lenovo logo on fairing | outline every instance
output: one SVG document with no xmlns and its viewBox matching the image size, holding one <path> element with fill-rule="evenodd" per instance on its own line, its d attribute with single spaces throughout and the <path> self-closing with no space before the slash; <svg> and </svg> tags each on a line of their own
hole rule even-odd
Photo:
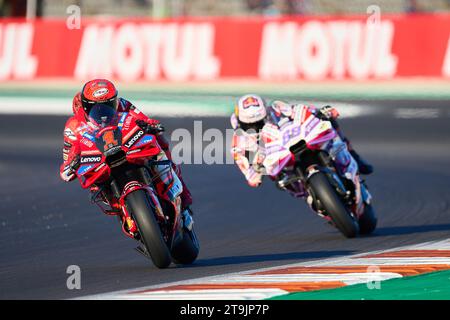
<svg viewBox="0 0 450 320">
<path fill-rule="evenodd" d="M 99 156 L 95 156 L 93 157 L 83 157 L 81 158 L 81 162 L 82 164 L 91 163 L 97 163 L 101 162 L 101 159 L 103 159 Z"/>
<path fill-rule="evenodd" d="M 144 135 L 144 131 L 141 130 L 136 134 L 129 140 L 128 141 L 125 145 L 125 147 L 129 148 L 133 146 L 136 142 L 139 139 Z"/>
</svg>

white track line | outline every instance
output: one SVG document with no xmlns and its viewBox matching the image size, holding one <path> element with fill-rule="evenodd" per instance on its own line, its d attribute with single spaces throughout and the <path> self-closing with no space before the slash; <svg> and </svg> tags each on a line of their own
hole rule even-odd
<svg viewBox="0 0 450 320">
<path fill-rule="evenodd" d="M 101 294 L 82 297 L 78 299 L 205 299 L 209 300 L 218 299 L 261 299 L 286 293 L 286 290 L 269 288 L 227 289 L 183 290 L 164 290 L 170 286 L 197 284 L 220 284 L 231 285 L 235 283 L 265 283 L 314 282 L 341 281 L 348 285 L 373 281 L 379 281 L 401 277 L 400 274 L 389 272 L 372 272 L 364 273 L 314 274 L 310 273 L 292 274 L 250 275 L 254 273 L 297 267 L 352 266 L 365 265 L 369 266 L 398 265 L 416 265 L 439 264 L 450 265 L 450 258 L 441 257 L 431 258 L 418 257 L 406 258 L 364 258 L 364 256 L 403 250 L 450 250 L 450 239 L 436 241 L 384 250 L 363 253 L 355 255 L 311 261 L 280 266 L 206 277 L 156 285 Z"/>
<path fill-rule="evenodd" d="M 363 259 L 365 258 L 349 259 L 345 259 L 338 261 L 332 263 L 322 264 L 322 266 L 328 265 L 329 266 L 340 266 L 347 265 L 351 266 L 368 265 L 374 266 L 405 265 L 420 265 L 439 264 L 450 265 L 450 258 L 436 257 L 422 258 L 424 257 L 412 257 L 410 258 L 371 258 Z"/>
<path fill-rule="evenodd" d="M 206 294 L 208 296 L 208 300 L 257 300 L 266 299 L 274 296 L 287 294 L 287 291 L 279 289 L 217 289 L 195 290 L 178 290 L 168 291 L 148 292 L 137 294 L 117 295 L 113 295 L 107 298 L 100 298 L 103 299 L 120 300 L 124 299 L 129 300 L 143 300 L 141 299 L 150 300 L 199 300 L 204 299 Z"/>
<path fill-rule="evenodd" d="M 51 98 L 47 99 L 41 98 L 17 98 L 5 97 L 0 100 L 0 114 L 17 114 L 40 115 L 53 115 L 68 116 L 72 115 L 71 99 L 60 98 Z M 200 103 L 196 104 L 170 101 L 149 101 L 137 100 L 132 102 L 144 113 L 154 116 L 171 116 L 175 117 L 198 116 L 225 116 L 230 114 L 224 110 L 211 108 L 210 104 Z"/>
<path fill-rule="evenodd" d="M 208 284 L 221 283 L 225 280 L 227 284 L 238 283 L 269 283 L 273 282 L 277 283 L 302 282 L 322 282 L 341 281 L 349 284 L 373 281 L 375 277 L 380 281 L 388 279 L 402 277 L 398 274 L 389 272 L 378 272 L 376 273 L 355 273 L 335 274 L 331 273 L 323 274 L 306 273 L 296 274 L 286 274 L 264 275 L 247 275 L 227 277 L 226 279 L 217 279 L 206 281 L 202 281 L 202 284 Z"/>
<path fill-rule="evenodd" d="M 405 119 L 432 119 L 440 117 L 440 113 L 439 109 L 431 108 L 400 108 L 396 110 L 394 114 L 396 118 Z"/>
<path fill-rule="evenodd" d="M 229 116 L 233 109 L 234 100 L 230 98 L 230 104 L 229 108 L 223 106 L 223 102 L 217 105 L 210 101 L 202 101 L 194 102 L 170 101 L 169 99 L 160 101 L 138 100 L 131 101 L 143 112 L 149 115 L 156 116 L 169 116 L 176 117 L 199 116 L 205 117 L 216 116 Z M 17 114 L 40 115 L 53 115 L 68 116 L 72 114 L 72 100 L 67 98 L 18 97 L 5 97 L 0 100 L 0 114 Z M 369 116 L 378 112 L 373 106 L 367 105 L 337 102 L 332 105 L 339 110 L 342 118 L 351 118 L 365 116 Z M 322 102 L 314 101 L 313 103 L 305 102 L 319 107 L 329 104 L 329 102 Z"/>
</svg>

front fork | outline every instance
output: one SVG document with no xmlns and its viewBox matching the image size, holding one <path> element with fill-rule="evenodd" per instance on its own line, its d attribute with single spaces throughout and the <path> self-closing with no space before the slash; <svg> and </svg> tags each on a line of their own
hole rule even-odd
<svg viewBox="0 0 450 320">
<path fill-rule="evenodd" d="M 154 165 L 149 165 L 144 168 L 140 168 L 140 175 L 143 182 L 136 188 L 145 189 L 149 195 L 153 209 L 163 229 L 163 233 L 169 249 L 175 244 L 183 239 L 183 227 L 192 231 L 193 220 L 187 211 L 181 212 L 181 200 L 180 196 L 183 191 L 183 187 L 181 182 L 171 165 L 163 164 L 167 159 L 159 159 L 152 164 Z M 126 186 L 121 197 L 121 206 L 123 210 L 125 219 L 132 218 L 126 209 L 124 200 L 128 194 L 136 189 L 127 190 Z M 160 205 L 162 200 L 165 206 Z"/>
<path fill-rule="evenodd" d="M 132 181 L 125 185 L 122 192 L 114 180 L 111 184 L 111 190 L 113 195 L 108 201 L 111 207 L 117 208 L 114 212 L 109 213 L 108 210 L 101 208 L 104 213 L 119 216 L 121 220 L 122 230 L 126 236 L 134 239 L 139 240 L 139 235 L 137 227 L 132 216 L 128 211 L 125 204 L 125 199 L 130 193 L 143 188 L 149 196 L 150 203 L 160 224 L 166 227 L 170 219 L 169 214 L 165 214 L 162 206 L 160 202 L 159 196 L 166 200 L 172 205 L 173 217 L 172 229 L 166 232 L 165 237 L 168 242 L 169 248 L 175 242 L 182 238 L 182 231 L 183 227 L 190 231 L 193 225 L 193 221 L 188 211 L 181 212 L 181 200 L 180 195 L 183 189 L 181 182 L 171 166 L 166 166 L 167 170 L 160 170 L 158 175 L 148 167 L 139 169 L 139 178 L 142 182 L 136 181 Z M 157 190 L 152 187 L 154 184 Z"/>
<path fill-rule="evenodd" d="M 303 177 L 302 180 L 306 182 L 306 186 L 308 184 L 308 180 L 314 175 L 320 172 L 325 174 L 329 182 L 333 187 L 343 201 L 347 205 L 351 205 L 351 191 L 347 190 L 341 180 L 338 176 L 337 173 L 330 169 L 330 168 L 317 165 L 310 165 L 306 170 L 305 174 L 302 173 L 300 169 L 297 169 L 299 174 L 301 173 Z M 306 187 L 308 193 L 306 201 L 310 207 L 320 215 L 324 217 L 324 211 L 314 193 L 310 188 Z"/>
<path fill-rule="evenodd" d="M 338 175 L 333 162 L 327 153 L 323 152 L 319 152 L 318 155 L 319 160 L 322 165 L 313 164 L 307 167 L 304 174 L 298 167 L 297 172 L 303 181 L 307 182 L 311 176 L 318 172 L 322 172 L 327 176 L 328 180 L 343 201 L 345 205 L 351 209 L 352 214 L 356 217 L 363 215 L 365 204 L 370 204 L 371 196 L 364 183 L 360 180 L 359 176 L 356 177 L 357 181 L 347 180 L 352 183 L 354 190 L 350 190 L 343 182 L 341 177 Z M 324 216 L 323 211 L 315 196 L 311 190 L 308 190 L 307 202 L 315 212 L 316 211 L 319 215 Z"/>
<path fill-rule="evenodd" d="M 150 186 L 142 184 L 136 181 L 133 181 L 126 185 L 122 194 L 119 200 L 119 202 L 122 212 L 122 231 L 129 237 L 134 239 L 138 239 L 138 229 L 136 224 L 133 218 L 129 212 L 126 206 L 125 201 L 126 197 L 131 193 L 138 190 L 143 190 L 149 195 L 150 203 L 152 207 L 157 219 L 161 222 L 165 223 L 166 219 L 157 196 L 156 197 L 155 192 Z M 133 186 L 127 188 L 129 184 L 133 184 Z"/>
<path fill-rule="evenodd" d="M 124 204 L 124 200 L 121 196 L 116 185 L 112 182 L 110 188 L 104 185 L 100 186 L 95 186 L 91 187 L 91 203 L 97 205 L 104 214 L 111 216 L 117 216 L 121 225 L 123 233 L 130 238 L 137 239 L 138 235 L 136 226 L 133 219 L 128 212 Z"/>
</svg>

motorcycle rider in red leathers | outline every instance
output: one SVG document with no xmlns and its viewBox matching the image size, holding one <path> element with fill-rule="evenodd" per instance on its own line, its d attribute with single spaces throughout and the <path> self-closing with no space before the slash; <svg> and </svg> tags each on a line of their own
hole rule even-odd
<svg viewBox="0 0 450 320">
<path fill-rule="evenodd" d="M 111 105 L 116 112 L 131 112 L 137 120 L 139 126 L 144 129 L 153 128 L 161 133 L 155 134 L 157 142 L 169 160 L 172 160 L 168 142 L 162 135 L 163 127 L 159 121 L 146 116 L 141 112 L 130 102 L 118 96 L 118 92 L 113 83 L 105 79 L 96 79 L 88 82 L 84 85 L 82 91 L 77 93 L 73 99 L 72 107 L 74 115 L 70 117 L 66 123 L 64 131 L 63 162 L 60 168 L 60 175 L 63 180 L 67 182 L 74 180 L 80 163 L 80 148 L 79 144 L 82 138 L 82 134 L 88 130 L 90 125 L 88 118 L 89 111 L 95 104 L 99 103 Z M 188 223 L 192 223 L 192 212 L 189 207 L 192 203 L 192 197 L 182 178 L 180 169 L 177 165 L 173 164 L 173 168 L 181 181 L 183 187 L 183 191 L 180 196 L 182 209 L 184 215 L 189 214 Z M 99 189 L 95 186 L 91 188 L 91 192 L 95 192 Z"/>
<path fill-rule="evenodd" d="M 245 177 L 248 183 L 252 187 L 257 187 L 262 183 L 263 173 L 263 168 L 262 163 L 264 156 L 264 149 L 259 143 L 262 138 L 263 127 L 272 125 L 269 119 L 269 112 L 273 112 L 280 118 L 280 122 L 292 121 L 295 117 L 295 112 L 300 109 L 293 105 L 280 101 L 274 101 L 271 105 L 267 106 L 264 100 L 259 95 L 249 94 L 240 98 L 230 119 L 234 132 L 231 148 L 231 152 L 237 165 Z M 320 118 L 330 121 L 339 135 L 334 139 L 329 151 L 335 161 L 340 167 L 344 175 L 348 176 L 351 180 L 355 179 L 357 172 L 364 174 L 371 174 L 373 171 L 373 167 L 359 156 L 352 147 L 348 139 L 344 136 L 337 123 L 337 119 L 339 114 L 335 108 L 328 106 L 318 109 L 311 106 L 307 106 L 314 115 Z M 253 153 L 254 158 L 250 160 L 250 153 Z"/>
</svg>

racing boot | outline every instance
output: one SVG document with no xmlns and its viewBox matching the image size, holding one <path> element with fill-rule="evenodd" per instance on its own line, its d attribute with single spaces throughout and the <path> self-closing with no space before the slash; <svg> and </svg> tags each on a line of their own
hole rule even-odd
<svg viewBox="0 0 450 320">
<path fill-rule="evenodd" d="M 347 146 L 349 152 L 357 163 L 359 169 L 359 173 L 364 175 L 368 175 L 372 174 L 374 170 L 373 166 L 360 156 L 353 148 L 350 142 L 347 138 L 343 138 L 344 142 L 348 145 Z"/>
<path fill-rule="evenodd" d="M 170 151 L 169 148 L 169 144 L 167 140 L 165 139 L 163 135 L 157 135 L 156 137 L 159 145 L 164 152 L 166 156 L 172 163 L 172 167 L 181 182 L 183 189 L 183 190 L 180 196 L 181 198 L 181 205 L 182 211 L 183 211 L 189 208 L 192 204 L 193 200 L 192 201 L 192 196 L 190 192 L 185 183 L 181 173 L 181 169 L 179 165 L 175 164 L 172 160 L 172 156 Z M 191 210 L 191 214 L 192 216 L 192 212 Z"/>
<path fill-rule="evenodd" d="M 181 202 L 181 206 L 182 210 L 189 209 L 190 211 L 189 207 L 192 205 L 193 199 L 192 201 L 192 196 L 183 179 L 181 175 L 181 173 L 179 173 L 178 176 L 182 184 L 183 190 L 181 194 L 180 193 Z"/>
<path fill-rule="evenodd" d="M 183 191 L 180 196 L 181 200 L 182 216 L 184 225 L 187 230 L 192 231 L 193 226 L 194 222 L 192 218 L 194 214 L 190 206 L 192 205 L 192 197 L 190 192 L 186 186 L 182 178 L 180 178 L 180 180 L 183 186 Z"/>
<path fill-rule="evenodd" d="M 359 173 L 361 174 L 368 175 L 372 174 L 374 169 L 372 165 L 370 164 L 359 155 L 353 148 L 350 142 L 347 138 L 343 133 L 336 119 L 338 117 L 331 117 L 330 115 L 329 120 L 333 127 L 337 132 L 339 136 L 346 144 L 349 152 L 357 163 L 359 168 Z M 328 106 L 321 108 L 321 113 L 324 114 L 324 110 L 330 110 L 327 108 L 332 108 Z"/>
<path fill-rule="evenodd" d="M 192 231 L 194 221 L 192 217 L 193 213 L 191 209 L 188 206 L 182 213 L 182 218 L 184 226 L 187 230 Z"/>
<path fill-rule="evenodd" d="M 374 169 L 373 170 L 373 166 L 367 162 L 367 161 L 360 157 L 358 153 L 354 150 L 352 149 L 348 151 L 350 152 L 350 153 L 357 163 L 359 168 L 359 171 L 361 174 L 368 175 L 372 174 Z"/>
</svg>

